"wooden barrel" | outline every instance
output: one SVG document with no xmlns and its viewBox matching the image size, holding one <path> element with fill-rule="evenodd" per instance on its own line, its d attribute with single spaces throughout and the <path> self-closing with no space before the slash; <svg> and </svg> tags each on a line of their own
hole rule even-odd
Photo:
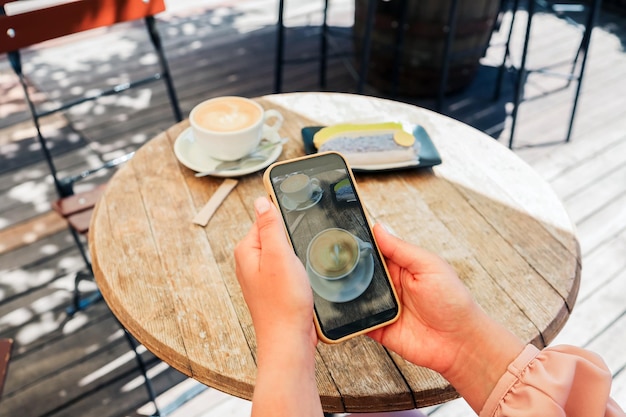
<svg viewBox="0 0 626 417">
<path fill-rule="evenodd" d="M 602 7 L 607 10 L 613 12 L 620 14 L 623 16 L 626 16 L 626 0 L 603 0 L 602 3 Z"/>
<path fill-rule="evenodd" d="M 448 23 L 451 4 L 451 0 L 393 0 L 387 1 L 377 0 L 377 8 L 371 40 L 371 54 L 367 82 L 372 86 L 385 92 L 408 96 L 433 96 L 437 94 L 442 72 L 445 42 L 449 27 Z M 457 11 L 457 21 L 454 38 L 450 48 L 449 72 L 446 92 L 450 93 L 466 87 L 473 79 L 490 37 L 499 8 L 500 0 L 459 0 Z M 355 15 L 354 34 L 356 58 L 358 65 L 363 47 L 363 39 L 367 22 L 368 0 L 355 0 Z M 404 12 L 403 40 L 402 47 L 398 48 L 398 29 Z M 399 62 L 397 72 L 398 86 L 397 91 L 392 91 L 392 82 L 395 62 Z M 397 49 L 401 53 L 399 61 L 393 59 Z"/>
</svg>

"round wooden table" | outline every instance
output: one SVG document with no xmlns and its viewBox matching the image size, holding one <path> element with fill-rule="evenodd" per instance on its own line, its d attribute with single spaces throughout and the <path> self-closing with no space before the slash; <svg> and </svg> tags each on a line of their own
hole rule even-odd
<svg viewBox="0 0 626 417">
<path fill-rule="evenodd" d="M 267 96 L 257 99 L 266 108 L 277 108 L 286 118 L 280 135 L 290 138 L 279 159 L 296 157 L 304 154 L 301 127 L 350 122 L 400 121 L 421 124 L 430 135 L 444 162 L 433 168 L 356 175 L 365 205 L 374 222 L 383 222 L 403 239 L 434 251 L 451 263 L 483 309 L 526 341 L 542 347 L 551 341 L 563 326 L 575 302 L 580 276 L 580 254 L 572 223 L 549 185 L 518 157 L 486 135 L 450 118 L 408 104 L 356 95 L 323 93 L 299 93 Z M 261 172 L 241 177 L 237 186 L 226 199 L 205 228 L 192 223 L 192 219 L 222 182 L 222 178 L 198 178 L 177 160 L 173 151 L 174 140 L 189 124 L 183 121 L 146 143 L 112 179 L 93 216 L 89 241 L 97 284 L 114 314 L 141 343 L 171 366 L 205 384 L 238 397 L 251 399 L 255 382 L 255 339 L 252 323 L 236 279 L 233 249 L 254 221 L 253 200 L 265 194 Z M 337 345 L 318 345 L 316 376 L 324 409 L 328 412 L 362 412 L 400 410 L 431 405 L 456 398 L 456 392 L 439 374 L 410 364 L 365 336 Z"/>
</svg>

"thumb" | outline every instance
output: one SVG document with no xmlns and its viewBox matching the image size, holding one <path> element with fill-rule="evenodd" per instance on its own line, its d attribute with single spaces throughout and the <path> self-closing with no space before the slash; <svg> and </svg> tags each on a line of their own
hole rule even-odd
<svg viewBox="0 0 626 417">
<path fill-rule="evenodd" d="M 267 197 L 261 197 L 256 200 L 254 204 L 259 235 L 259 239 L 261 243 L 261 247 L 266 247 L 269 245 L 280 250 L 285 250 L 285 248 L 292 250 L 287 240 L 281 216 L 277 209 Z"/>
<path fill-rule="evenodd" d="M 406 242 L 388 232 L 382 225 L 376 224 L 374 228 L 375 236 L 380 249 L 384 256 L 399 266 L 413 272 L 429 272 L 432 270 L 439 270 L 442 266 L 447 264 L 441 258 L 429 251 Z"/>
<path fill-rule="evenodd" d="M 383 226 L 377 223 L 374 227 L 374 234 L 378 245 L 383 255 L 393 261 L 398 262 L 402 259 L 402 266 L 407 266 L 405 264 L 407 256 L 404 249 L 404 242 L 392 234 Z"/>
</svg>

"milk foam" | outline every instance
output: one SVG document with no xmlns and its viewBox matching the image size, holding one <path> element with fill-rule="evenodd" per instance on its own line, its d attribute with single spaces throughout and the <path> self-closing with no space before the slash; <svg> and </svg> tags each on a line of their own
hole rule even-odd
<svg viewBox="0 0 626 417">
<path fill-rule="evenodd" d="M 226 100 L 210 103 L 199 109 L 195 115 L 196 123 L 209 130 L 223 132 L 237 131 L 245 129 L 255 124 L 261 116 L 261 112 L 254 106 L 243 101 Z"/>
</svg>

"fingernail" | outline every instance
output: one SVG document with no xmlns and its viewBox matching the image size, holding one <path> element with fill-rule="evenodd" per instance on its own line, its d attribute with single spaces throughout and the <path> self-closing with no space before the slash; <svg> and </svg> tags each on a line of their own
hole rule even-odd
<svg viewBox="0 0 626 417">
<path fill-rule="evenodd" d="M 261 197 L 256 199 L 254 204 L 257 215 L 261 215 L 269 210 L 270 206 L 270 203 L 267 198 Z"/>
<path fill-rule="evenodd" d="M 383 223 L 378 223 L 385 231 L 391 235 L 398 237 L 397 236 L 397 235 L 387 224 Z"/>
</svg>

